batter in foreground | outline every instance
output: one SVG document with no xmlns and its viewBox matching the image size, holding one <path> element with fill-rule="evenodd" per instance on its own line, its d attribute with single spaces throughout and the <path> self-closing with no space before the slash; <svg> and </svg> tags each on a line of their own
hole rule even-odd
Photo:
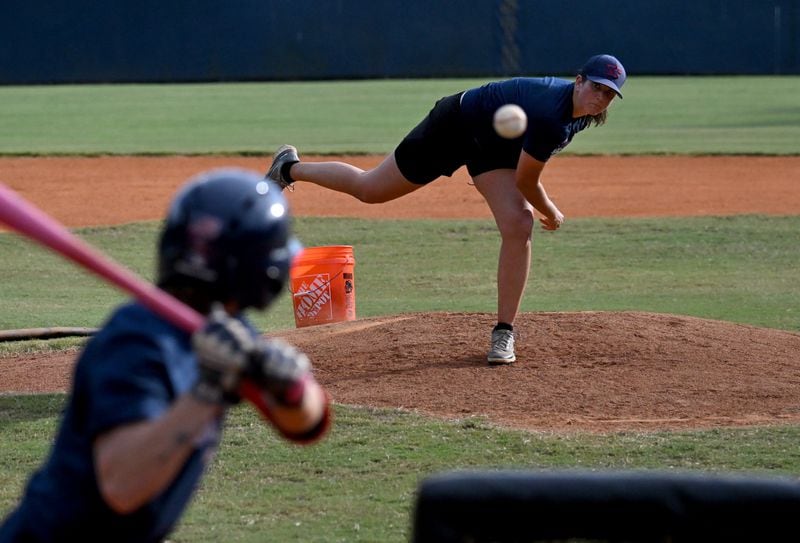
<svg viewBox="0 0 800 543">
<path fill-rule="evenodd" d="M 242 313 L 249 308 L 265 310 L 285 288 L 290 262 L 300 245 L 291 233 L 287 204 L 278 187 L 252 172 L 227 169 L 210 171 L 190 181 L 174 200 L 160 237 L 158 279 L 160 287 L 208 317 L 206 325 L 191 335 L 138 302 L 126 303 L 116 309 L 99 332 L 88 342 L 77 362 L 69 398 L 48 458 L 30 478 L 21 501 L 0 526 L 0 543 L 65 542 L 69 541 L 162 542 L 174 528 L 192 498 L 218 446 L 228 408 L 239 401 L 240 383 L 249 379 L 272 408 L 272 422 L 282 434 L 301 443 L 321 436 L 330 418 L 314 395 L 324 394 L 314 380 L 307 356 L 281 341 L 263 339 Z"/>
<path fill-rule="evenodd" d="M 530 268 L 531 240 L 535 210 L 544 229 L 554 231 L 561 227 L 565 216 L 548 196 L 540 179 L 547 160 L 570 143 L 576 133 L 592 125 L 605 123 L 608 108 L 626 80 L 625 68 L 613 55 L 591 56 L 572 81 L 552 77 L 536 78 L 523 77 L 494 82 L 440 99 L 429 113 L 376 168 L 366 171 L 342 162 L 302 162 L 293 146 L 285 145 L 277 150 L 267 176 L 284 188 L 301 180 L 351 195 L 366 203 L 383 203 L 411 193 L 441 176 L 450 176 L 465 164 L 476 187 L 489 205 L 501 236 L 497 281 L 498 289 L 497 324 L 492 331 L 488 362 L 492 365 L 513 363 L 515 359 L 513 323 L 519 310 Z M 528 120 L 527 128 L 521 136 L 511 139 L 502 138 L 493 128 L 493 114 L 505 104 L 517 104 L 524 110 Z"/>
</svg>

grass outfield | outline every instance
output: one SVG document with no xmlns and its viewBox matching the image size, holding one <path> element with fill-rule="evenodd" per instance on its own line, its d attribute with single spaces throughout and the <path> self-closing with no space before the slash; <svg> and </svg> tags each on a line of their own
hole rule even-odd
<svg viewBox="0 0 800 543">
<path fill-rule="evenodd" d="M 333 431 L 320 443 L 306 448 L 286 444 L 265 428 L 250 408 L 242 405 L 233 409 L 220 450 L 196 498 L 170 542 L 260 542 L 267 540 L 286 542 L 408 542 L 415 491 L 420 480 L 430 474 L 457 469 L 609 469 L 700 470 L 712 472 L 795 476 L 800 473 L 800 456 L 796 445 L 800 437 L 800 427 L 722 429 L 700 432 L 649 433 L 625 432 L 608 435 L 552 434 L 504 430 L 473 419 L 442 421 L 396 410 L 338 407 Z M 22 484 L 44 455 L 64 401 L 63 394 L 19 397 L 0 397 L 0 417 L 3 445 L 0 449 L 0 517 L 16 499 Z"/>
<path fill-rule="evenodd" d="M 555 235 L 535 228 L 532 272 L 522 311 L 636 310 L 681 314 L 800 331 L 800 283 L 795 278 L 800 265 L 800 252 L 796 251 L 800 217 L 751 216 L 642 219 L 575 219 Z M 494 224 L 488 220 L 443 220 L 379 221 L 301 217 L 295 220 L 297 234 L 307 246 L 342 244 L 341 231 L 355 248 L 358 316 L 363 317 L 422 311 L 494 311 L 496 300 L 495 272 L 499 238 Z M 99 327 L 111 307 L 125 297 L 102 281 L 13 234 L 0 234 L 0 277 L 0 298 L 15 310 L 0 312 L 0 330 L 58 326 Z M 154 222 L 107 228 L 78 229 L 79 236 L 144 277 L 153 278 L 154 250 L 158 224 Z M 290 296 L 286 295 L 266 315 L 252 314 L 258 325 L 267 331 L 294 327 Z M 0 343 L 0 352 L 15 345 Z"/>
<path fill-rule="evenodd" d="M 14 130 L 0 131 L 0 154 L 131 154 L 262 153 L 290 140 L 306 153 L 387 153 L 421 119 L 439 97 L 486 82 L 482 80 L 394 80 L 281 83 L 146 85 L 85 85 L 0 87 L 0 118 Z M 584 131 L 564 152 L 575 153 L 800 154 L 800 108 L 796 107 L 800 90 L 800 76 L 721 77 L 637 77 L 634 73 L 625 85 L 625 98 L 612 104 L 609 121 L 603 128 Z"/>
</svg>

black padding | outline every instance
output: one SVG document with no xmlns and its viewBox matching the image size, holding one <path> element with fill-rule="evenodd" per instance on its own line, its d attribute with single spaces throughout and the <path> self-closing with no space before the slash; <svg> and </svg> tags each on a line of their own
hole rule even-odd
<svg viewBox="0 0 800 543">
<path fill-rule="evenodd" d="M 521 542 L 578 538 L 611 541 L 776 541 L 796 532 L 800 523 L 800 484 L 796 479 L 658 472 L 533 472 L 501 471 L 497 472 L 451 472 L 428 477 L 419 486 L 413 524 L 413 543 L 488 542 Z"/>
</svg>

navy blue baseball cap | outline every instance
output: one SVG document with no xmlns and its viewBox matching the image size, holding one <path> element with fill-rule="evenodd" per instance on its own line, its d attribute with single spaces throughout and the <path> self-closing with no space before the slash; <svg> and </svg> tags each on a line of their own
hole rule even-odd
<svg viewBox="0 0 800 543">
<path fill-rule="evenodd" d="M 590 80 L 607 86 L 614 90 L 621 99 L 622 95 L 620 88 L 624 85 L 626 78 L 626 72 L 620 61 L 612 55 L 603 54 L 591 57 L 584 65 L 580 73 Z"/>
</svg>

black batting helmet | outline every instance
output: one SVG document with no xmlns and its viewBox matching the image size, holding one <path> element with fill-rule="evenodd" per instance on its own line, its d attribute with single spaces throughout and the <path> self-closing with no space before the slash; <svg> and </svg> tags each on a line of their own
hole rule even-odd
<svg viewBox="0 0 800 543">
<path fill-rule="evenodd" d="M 291 261 L 301 247 L 290 231 L 290 219 L 288 205 L 278 186 L 256 173 L 240 169 L 218 169 L 206 172 L 188 181 L 173 200 L 160 238 L 157 281 L 160 287 L 190 299 L 198 309 L 207 310 L 210 303 L 236 301 L 241 309 L 249 307 L 265 309 L 283 288 L 288 278 Z"/>
</svg>

